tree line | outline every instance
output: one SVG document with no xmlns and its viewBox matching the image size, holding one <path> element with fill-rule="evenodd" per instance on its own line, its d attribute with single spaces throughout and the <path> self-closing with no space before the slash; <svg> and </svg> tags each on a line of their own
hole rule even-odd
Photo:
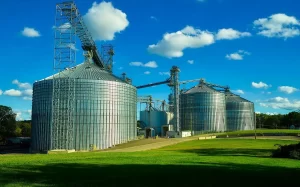
<svg viewBox="0 0 300 187">
<path fill-rule="evenodd" d="M 11 107 L 0 105 L 0 142 L 9 137 L 30 137 L 31 135 L 31 122 L 30 120 L 24 121 L 16 121 L 16 116 L 17 116 L 13 111 Z"/>
<path fill-rule="evenodd" d="M 300 112 L 291 112 L 287 114 L 268 115 L 266 114 L 256 114 L 256 127 L 259 128 L 278 129 L 289 129 L 300 128 Z"/>
</svg>

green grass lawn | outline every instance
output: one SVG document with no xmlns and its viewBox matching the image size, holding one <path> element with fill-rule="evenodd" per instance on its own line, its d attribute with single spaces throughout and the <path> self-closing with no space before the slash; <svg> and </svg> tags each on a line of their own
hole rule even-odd
<svg viewBox="0 0 300 187">
<path fill-rule="evenodd" d="M 107 152 L 74 153 L 66 154 L 40 155 L 0 155 L 0 186 L 114 186 L 206 186 L 265 186 L 286 186 L 292 184 L 297 187 L 300 182 L 300 161 L 288 159 L 276 159 L 270 157 L 271 151 L 275 149 L 274 144 L 285 144 L 296 143 L 296 141 L 270 140 L 228 139 L 215 139 L 211 140 L 196 140 L 162 148 L 157 150 L 129 153 Z"/>
</svg>

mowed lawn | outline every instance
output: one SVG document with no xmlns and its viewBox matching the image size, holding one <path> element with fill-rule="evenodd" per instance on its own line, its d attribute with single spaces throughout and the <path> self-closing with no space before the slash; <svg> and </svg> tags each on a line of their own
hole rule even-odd
<svg viewBox="0 0 300 187">
<path fill-rule="evenodd" d="M 126 153 L 112 152 L 98 152 L 42 155 L 38 154 L 34 155 L 0 155 L 0 186 L 102 186 L 201 186 L 205 187 L 210 186 L 265 186 L 286 186 L 292 184 L 296 186 L 300 185 L 300 160 L 270 158 L 271 150 L 275 149 L 274 144 L 284 144 L 297 143 L 297 141 L 271 140 L 227 139 L 215 139 L 213 140 L 198 140 L 186 142 L 156 150 Z"/>
</svg>

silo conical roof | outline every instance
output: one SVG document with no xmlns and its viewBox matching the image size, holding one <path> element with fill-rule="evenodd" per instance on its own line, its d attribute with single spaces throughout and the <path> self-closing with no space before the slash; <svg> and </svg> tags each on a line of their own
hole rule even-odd
<svg viewBox="0 0 300 187">
<path fill-rule="evenodd" d="M 250 103 L 252 102 L 241 97 L 240 96 L 233 93 L 229 91 L 227 91 L 226 93 L 225 91 L 226 102 L 250 102 Z"/>
<path fill-rule="evenodd" d="M 55 74 L 44 79 L 48 80 L 53 79 L 53 75 L 56 78 L 65 78 L 84 79 L 95 80 L 99 80 L 116 81 L 126 83 L 125 81 L 114 75 L 100 68 L 95 64 L 93 63 L 89 63 L 85 62 L 74 67 L 63 70 L 60 74 Z"/>
<path fill-rule="evenodd" d="M 204 92 L 215 93 L 213 92 L 219 93 L 218 91 L 211 87 L 205 84 L 200 84 L 198 85 L 194 87 L 193 87 L 184 93 L 185 94 L 197 93 Z"/>
</svg>

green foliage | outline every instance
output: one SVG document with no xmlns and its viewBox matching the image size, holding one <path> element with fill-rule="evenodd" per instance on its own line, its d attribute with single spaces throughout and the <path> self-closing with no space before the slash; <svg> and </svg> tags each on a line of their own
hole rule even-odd
<svg viewBox="0 0 300 187">
<path fill-rule="evenodd" d="M 256 135 L 259 136 L 297 136 L 300 134 L 300 130 L 282 129 L 257 129 L 256 131 Z M 226 138 L 228 134 L 229 139 L 230 138 L 235 137 L 241 137 L 254 136 L 255 134 L 255 130 L 249 130 L 245 131 L 237 131 L 220 133 L 216 134 L 218 138 Z"/>
<path fill-rule="evenodd" d="M 15 132 L 15 136 L 17 137 L 21 137 L 22 135 L 22 129 L 20 127 L 16 127 Z"/>
<path fill-rule="evenodd" d="M 18 121 L 17 123 L 17 127 L 21 129 L 21 134 L 20 136 L 26 137 L 30 137 L 31 135 L 31 121 Z"/>
<path fill-rule="evenodd" d="M 7 137 L 14 136 L 16 128 L 16 115 L 12 110 L 11 108 L 6 106 L 0 105 L 0 141 Z"/>
<path fill-rule="evenodd" d="M 284 145 L 276 144 L 274 145 L 278 147 L 277 149 L 273 151 L 272 155 L 273 157 L 282 158 L 286 158 L 299 159 L 300 161 L 300 143 L 296 144 Z"/>
<path fill-rule="evenodd" d="M 261 128 L 278 129 L 287 129 L 291 127 L 293 124 L 296 128 L 300 128 L 300 112 L 291 112 L 285 115 L 278 114 L 278 115 L 257 114 L 256 115 L 256 122 L 257 128 Z"/>
</svg>

